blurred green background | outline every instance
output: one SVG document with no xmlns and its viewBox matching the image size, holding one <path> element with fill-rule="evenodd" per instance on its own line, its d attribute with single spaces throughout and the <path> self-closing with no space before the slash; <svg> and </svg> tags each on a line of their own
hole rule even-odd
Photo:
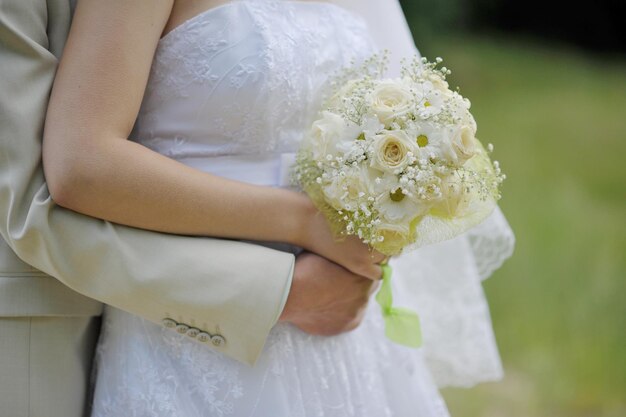
<svg viewBox="0 0 626 417">
<path fill-rule="evenodd" d="M 443 389 L 452 417 L 609 417 L 626 416 L 626 160 L 626 47 L 621 41 L 624 15 L 617 14 L 604 2 L 584 7 L 578 16 L 564 22 L 546 6 L 530 0 L 519 4 L 489 0 L 407 0 L 401 2 L 420 52 L 431 60 L 440 55 L 453 73 L 448 80 L 471 100 L 473 113 L 478 123 L 478 138 L 495 144 L 494 158 L 499 160 L 507 176 L 500 204 L 517 237 L 516 253 L 484 285 L 491 308 L 492 317 L 506 375 L 500 382 L 482 384 L 470 389 Z M 577 19 L 588 18 L 584 37 L 575 32 Z M 540 9 L 542 18 L 531 18 Z"/>
</svg>

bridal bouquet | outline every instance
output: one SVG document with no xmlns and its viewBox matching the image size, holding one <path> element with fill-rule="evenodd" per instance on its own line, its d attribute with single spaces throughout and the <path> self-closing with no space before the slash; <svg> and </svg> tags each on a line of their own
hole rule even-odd
<svg viewBox="0 0 626 417">
<path fill-rule="evenodd" d="M 476 137 L 477 126 L 471 113 L 469 100 L 449 88 L 446 77 L 451 72 L 445 67 L 439 68 L 440 57 L 434 63 L 418 57 L 402 65 L 401 77 L 395 79 L 383 78 L 387 56 L 374 55 L 360 67 L 347 69 L 332 83 L 333 94 L 327 99 L 319 116 L 306 135 L 297 156 L 293 178 L 326 216 L 337 235 L 356 235 L 373 248 L 389 256 L 455 237 L 485 219 L 493 209 L 500 196 L 499 187 L 504 178 L 497 161 L 492 162 L 488 155 L 494 148 L 490 143 L 486 150 Z M 391 307 L 390 267 L 385 265 L 383 283 L 376 298 L 382 308 L 388 337 L 401 344 L 416 346 L 422 344 L 418 316 L 410 310 Z"/>
</svg>

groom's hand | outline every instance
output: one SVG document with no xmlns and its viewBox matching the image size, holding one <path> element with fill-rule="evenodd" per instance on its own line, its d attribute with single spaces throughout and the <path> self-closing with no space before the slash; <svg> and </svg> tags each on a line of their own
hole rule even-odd
<svg viewBox="0 0 626 417">
<path fill-rule="evenodd" d="M 361 324 L 370 295 L 379 287 L 379 282 L 357 275 L 334 263 L 318 255 L 308 252 L 304 252 L 297 257 L 291 288 L 287 301 L 279 320 L 292 323 L 307 333 L 319 335 L 333 335 L 352 330 Z"/>
</svg>

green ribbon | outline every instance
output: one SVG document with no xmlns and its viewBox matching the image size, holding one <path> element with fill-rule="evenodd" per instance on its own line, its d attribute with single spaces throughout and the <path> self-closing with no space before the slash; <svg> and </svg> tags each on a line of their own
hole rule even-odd
<svg viewBox="0 0 626 417">
<path fill-rule="evenodd" d="M 382 283 L 380 289 L 375 297 L 376 300 L 381 307 L 385 325 L 385 334 L 391 340 L 401 345 L 418 348 L 422 345 L 421 327 L 419 317 L 416 313 L 409 309 L 398 307 L 392 307 L 393 300 L 392 295 L 391 284 L 392 268 L 387 264 L 382 265 L 383 273 Z"/>
</svg>

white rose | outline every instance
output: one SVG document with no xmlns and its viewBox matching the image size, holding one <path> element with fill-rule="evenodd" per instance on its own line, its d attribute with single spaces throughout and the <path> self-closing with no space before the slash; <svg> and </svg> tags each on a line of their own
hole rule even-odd
<svg viewBox="0 0 626 417">
<path fill-rule="evenodd" d="M 330 205 L 337 210 L 346 210 L 345 204 L 342 198 L 344 191 L 342 187 L 342 184 L 338 181 L 338 177 L 335 177 L 331 182 L 323 186 L 322 189 L 326 202 Z"/>
<path fill-rule="evenodd" d="M 463 125 L 455 130 L 451 139 L 451 144 L 461 166 L 466 161 L 474 156 L 476 152 L 476 140 L 474 136 L 475 132 L 471 126 Z"/>
<path fill-rule="evenodd" d="M 408 152 L 412 152 L 415 156 L 418 148 L 404 131 L 398 130 L 396 131 L 388 131 L 382 134 L 376 135 L 372 148 L 372 153 L 370 166 L 384 172 L 393 173 L 398 169 L 403 170 L 409 162 Z"/>
<path fill-rule="evenodd" d="M 312 153 L 315 160 L 325 160 L 327 154 L 336 155 L 339 143 L 355 138 L 348 138 L 349 134 L 345 120 L 340 116 L 332 112 L 324 111 L 321 118 L 314 122 L 308 134 L 309 144 L 309 149 Z"/>
<path fill-rule="evenodd" d="M 447 96 L 452 95 L 452 91 L 449 89 L 449 85 L 445 79 L 438 73 L 432 72 L 428 72 L 427 79 L 431 82 L 433 87 L 438 91 L 444 95 Z"/>
<path fill-rule="evenodd" d="M 384 80 L 377 84 L 371 93 L 369 94 L 367 103 L 372 112 L 378 117 L 381 123 L 388 124 L 394 117 L 404 115 L 412 109 L 414 104 L 414 98 L 412 93 L 406 85 L 395 80 Z"/>
<path fill-rule="evenodd" d="M 431 213 L 434 215 L 449 218 L 459 216 L 463 216 L 464 210 L 468 209 L 470 199 L 463 188 L 462 184 L 454 174 L 442 179 L 441 186 L 441 198 L 435 203 L 431 209 Z"/>
<path fill-rule="evenodd" d="M 371 187 L 373 183 L 374 179 L 366 166 L 360 166 L 356 167 L 345 167 L 343 170 L 344 175 L 335 175 L 330 182 L 321 188 L 328 203 L 334 208 L 338 210 L 345 210 L 354 211 L 360 202 L 366 201 L 368 197 L 372 195 Z"/>
<path fill-rule="evenodd" d="M 329 99 L 327 104 L 332 108 L 339 109 L 343 108 L 344 104 L 343 100 L 345 97 L 349 97 L 353 95 L 356 89 L 362 87 L 362 80 L 349 80 Z"/>
<path fill-rule="evenodd" d="M 411 243 L 411 231 L 410 224 L 381 223 L 376 228 L 377 232 L 384 240 L 375 244 L 374 247 L 385 252 L 384 253 L 392 255 L 401 253 L 404 247 Z"/>
</svg>

